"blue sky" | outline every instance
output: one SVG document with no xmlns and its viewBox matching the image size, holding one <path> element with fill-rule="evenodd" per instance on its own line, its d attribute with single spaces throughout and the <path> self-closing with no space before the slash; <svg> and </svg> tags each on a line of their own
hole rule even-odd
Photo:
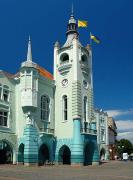
<svg viewBox="0 0 133 180">
<path fill-rule="evenodd" d="M 93 44 L 93 69 L 95 106 L 104 110 L 106 110 L 119 121 L 119 128 L 123 122 L 130 125 L 130 129 L 125 131 L 121 128 L 118 129 L 129 133 L 133 138 L 133 44 L 133 22 L 132 24 L 133 13 L 132 9 L 133 5 L 133 0 L 63 0 L 51 0 L 47 1 L 41 0 L 1 0 L 0 3 L 0 69 L 2 69 L 15 74 L 19 69 L 20 63 L 26 59 L 27 43 L 29 34 L 31 35 L 32 43 L 32 52 L 34 61 L 44 67 L 52 73 L 53 67 L 53 45 L 57 39 L 62 45 L 66 39 L 65 35 L 67 23 L 70 15 L 72 1 L 74 5 L 74 13 L 76 19 L 83 19 L 88 21 L 89 25 L 87 29 L 79 29 L 81 44 L 86 45 L 89 41 L 89 35 L 90 31 L 101 39 L 101 44 Z M 122 112 L 117 115 L 113 112 Z M 126 114 L 121 113 L 126 112 Z"/>
</svg>

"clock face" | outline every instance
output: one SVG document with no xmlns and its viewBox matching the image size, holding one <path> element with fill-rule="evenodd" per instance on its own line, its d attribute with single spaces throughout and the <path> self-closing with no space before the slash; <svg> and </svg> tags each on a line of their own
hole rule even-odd
<svg viewBox="0 0 133 180">
<path fill-rule="evenodd" d="M 64 88 L 68 83 L 68 79 L 63 79 L 61 83 Z"/>
</svg>

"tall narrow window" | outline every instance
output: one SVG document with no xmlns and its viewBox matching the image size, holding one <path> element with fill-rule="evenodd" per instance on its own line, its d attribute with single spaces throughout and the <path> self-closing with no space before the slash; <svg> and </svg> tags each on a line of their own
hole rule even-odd
<svg viewBox="0 0 133 180">
<path fill-rule="evenodd" d="M 101 141 L 105 141 L 105 130 L 103 129 L 101 129 Z"/>
<path fill-rule="evenodd" d="M 2 85 L 0 83 L 0 100 L 2 96 Z"/>
<path fill-rule="evenodd" d="M 0 111 L 0 126 L 7 126 L 8 114 L 8 112 Z"/>
<path fill-rule="evenodd" d="M 63 97 L 63 115 L 64 121 L 68 120 L 68 113 L 67 109 L 68 107 L 67 96 L 65 94 Z"/>
<path fill-rule="evenodd" d="M 3 99 L 4 101 L 8 101 L 8 97 L 9 91 L 5 90 L 3 92 Z"/>
<path fill-rule="evenodd" d="M 88 120 L 87 119 L 87 97 L 85 95 L 84 100 L 84 121 Z"/>
<path fill-rule="evenodd" d="M 49 98 L 45 95 L 44 94 L 41 98 L 41 120 L 49 121 L 49 106 L 50 102 Z"/>
</svg>

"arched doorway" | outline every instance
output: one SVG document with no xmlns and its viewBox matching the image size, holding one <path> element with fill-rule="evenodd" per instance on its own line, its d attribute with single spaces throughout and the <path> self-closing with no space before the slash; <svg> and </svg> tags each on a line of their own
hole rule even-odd
<svg viewBox="0 0 133 180">
<path fill-rule="evenodd" d="M 68 146 L 65 145 L 61 147 L 59 151 L 59 163 L 64 164 L 71 164 L 71 152 Z"/>
<path fill-rule="evenodd" d="M 92 165 L 93 158 L 94 152 L 94 147 L 95 149 L 94 144 L 93 142 L 90 142 L 86 144 L 84 150 L 84 165 L 87 166 L 88 165 Z"/>
<path fill-rule="evenodd" d="M 42 144 L 39 150 L 39 165 L 43 165 L 47 163 L 48 162 L 49 162 L 50 157 L 49 153 L 49 149 L 48 149 L 47 145 L 43 144 L 43 146 Z"/>
<path fill-rule="evenodd" d="M 103 147 L 100 151 L 100 160 L 105 160 L 105 149 Z"/>
<path fill-rule="evenodd" d="M 3 140 L 1 141 L 0 142 L 0 164 L 12 164 L 13 162 L 13 150 L 11 146 L 7 141 Z"/>
<path fill-rule="evenodd" d="M 21 143 L 18 150 L 18 161 L 19 163 L 23 163 L 24 165 L 24 145 L 25 144 Z"/>
</svg>

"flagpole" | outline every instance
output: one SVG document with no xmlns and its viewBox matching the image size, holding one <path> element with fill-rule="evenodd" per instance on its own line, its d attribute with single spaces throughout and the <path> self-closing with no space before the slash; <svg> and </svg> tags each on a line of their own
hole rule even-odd
<svg viewBox="0 0 133 180">
<path fill-rule="evenodd" d="M 92 45 L 92 41 L 91 36 L 92 35 L 90 31 L 90 47 Z"/>
</svg>

